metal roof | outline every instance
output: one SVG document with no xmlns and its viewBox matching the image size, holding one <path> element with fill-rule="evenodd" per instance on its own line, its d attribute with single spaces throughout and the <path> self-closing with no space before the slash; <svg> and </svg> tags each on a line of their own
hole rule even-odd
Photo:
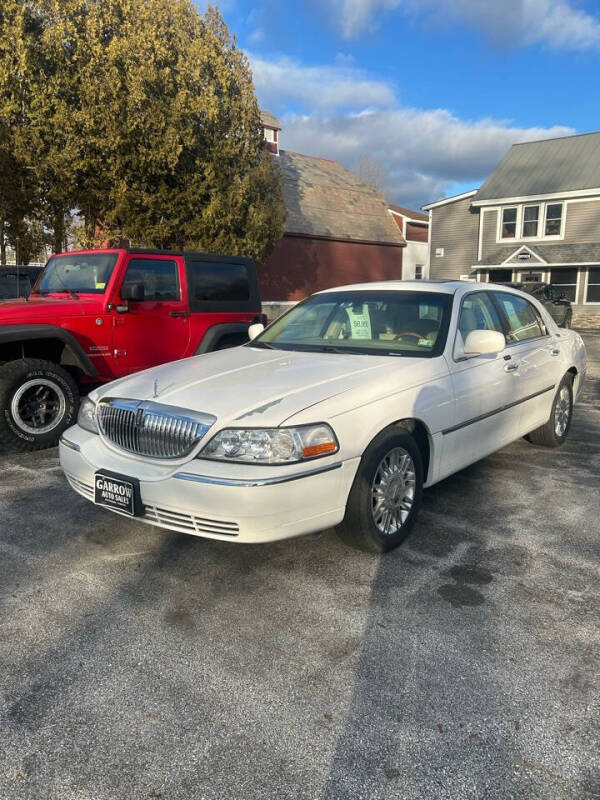
<svg viewBox="0 0 600 800">
<path fill-rule="evenodd" d="M 429 222 L 429 215 L 427 214 L 391 203 L 389 203 L 389 209 L 398 214 L 407 218 L 412 221 L 413 220 L 419 222 Z"/>
<path fill-rule="evenodd" d="M 518 144 L 513 145 L 479 190 L 473 201 L 475 205 L 484 200 L 534 196 L 581 190 L 595 189 L 600 187 L 600 132 L 585 134 Z"/>
<path fill-rule="evenodd" d="M 405 244 L 401 231 L 389 212 L 386 199 L 373 188 L 362 181 L 353 173 L 335 161 L 301 154 L 281 149 L 278 160 L 283 173 L 284 182 L 283 193 L 288 214 L 285 226 L 286 233 L 348 240 L 365 241 L 401 246 Z"/>
</svg>

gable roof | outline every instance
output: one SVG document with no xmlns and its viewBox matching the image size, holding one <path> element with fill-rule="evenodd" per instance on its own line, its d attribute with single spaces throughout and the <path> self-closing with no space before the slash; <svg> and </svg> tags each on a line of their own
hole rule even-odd
<svg viewBox="0 0 600 800">
<path fill-rule="evenodd" d="M 476 205 L 479 201 L 533 196 L 600 188 L 600 132 L 585 134 L 518 144 L 513 145 L 479 190 L 472 202 Z"/>
<path fill-rule="evenodd" d="M 284 178 L 283 194 L 288 213 L 285 228 L 285 233 L 349 240 L 374 242 L 399 246 L 404 246 L 405 242 L 401 232 L 388 211 L 388 206 L 383 196 L 337 162 L 280 149 L 279 162 Z"/>
<path fill-rule="evenodd" d="M 440 200 L 423 205 L 422 208 L 426 211 L 442 206 L 467 199 L 476 195 L 478 190 L 474 189 L 456 195 L 447 197 Z"/>
<path fill-rule="evenodd" d="M 513 261 L 512 256 L 523 250 L 529 250 L 539 261 L 534 260 L 521 262 L 526 269 L 528 265 L 534 267 L 543 264 L 554 264 L 577 265 L 593 263 L 600 263 L 600 243 L 558 244 L 545 244 L 541 245 L 536 243 L 515 248 L 515 245 L 502 247 L 490 253 L 477 262 L 476 266 L 501 265 Z"/>
<path fill-rule="evenodd" d="M 429 217 L 427 214 L 391 203 L 388 204 L 389 209 L 409 219 L 410 220 L 426 222 L 429 223 Z"/>
<path fill-rule="evenodd" d="M 261 123 L 264 127 L 268 127 L 278 129 L 276 130 L 281 130 L 282 128 L 280 121 L 274 115 L 267 111 L 260 109 L 260 117 Z"/>
</svg>

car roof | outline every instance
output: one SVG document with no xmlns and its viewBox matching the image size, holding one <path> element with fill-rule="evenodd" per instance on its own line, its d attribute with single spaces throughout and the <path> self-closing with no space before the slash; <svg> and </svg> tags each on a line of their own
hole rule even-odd
<svg viewBox="0 0 600 800">
<path fill-rule="evenodd" d="M 462 281 L 408 280 L 393 280 L 391 281 L 378 281 L 334 287 L 319 292 L 319 294 L 331 292 L 344 291 L 411 291 L 432 292 L 453 294 L 460 288 L 464 286 L 482 285 L 472 282 Z"/>
</svg>

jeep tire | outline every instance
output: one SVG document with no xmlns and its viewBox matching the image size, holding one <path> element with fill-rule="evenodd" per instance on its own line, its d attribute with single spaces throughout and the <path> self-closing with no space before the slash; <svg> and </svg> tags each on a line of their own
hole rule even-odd
<svg viewBox="0 0 600 800">
<path fill-rule="evenodd" d="M 0 451 L 12 450 L 33 451 L 55 446 L 64 430 L 76 421 L 79 404 L 79 392 L 75 380 L 64 368 L 46 360 L 27 358 L 0 365 Z"/>
</svg>

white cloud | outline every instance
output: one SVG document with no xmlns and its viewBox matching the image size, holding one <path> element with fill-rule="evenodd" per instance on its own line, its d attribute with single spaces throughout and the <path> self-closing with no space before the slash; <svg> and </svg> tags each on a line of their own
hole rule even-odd
<svg viewBox="0 0 600 800">
<path fill-rule="evenodd" d="M 333 65 L 313 66 L 306 66 L 286 57 L 270 59 L 248 53 L 253 72 L 255 86 L 262 103 L 267 107 L 280 103 L 283 99 L 288 105 L 298 103 L 304 108 L 319 109 L 368 106 L 373 107 L 385 107 L 395 104 L 395 94 L 390 85 L 382 81 L 370 79 L 360 70 L 342 62 Z"/>
<path fill-rule="evenodd" d="M 356 170 L 362 157 L 370 156 L 383 166 L 388 176 L 388 192 L 390 199 L 417 206 L 444 196 L 452 185 L 470 183 L 475 187 L 486 177 L 513 143 L 570 134 L 572 129 L 558 126 L 551 128 L 520 128 L 501 121 L 486 119 L 473 122 L 459 119 L 446 110 L 424 110 L 405 108 L 358 114 L 341 114 L 324 116 L 306 115 L 285 119 L 282 135 L 282 147 L 309 154 L 319 155 L 337 160 Z"/>
<path fill-rule="evenodd" d="M 330 9 L 331 16 L 345 38 L 350 39 L 355 38 L 373 25 L 381 13 L 400 8 L 414 15 L 424 15 L 428 18 L 438 20 L 442 17 L 460 22 L 481 32 L 488 38 L 500 42 L 506 42 L 514 46 L 541 43 L 560 50 L 586 50 L 600 48 L 600 19 L 579 8 L 569 0 L 505 0 L 499 3 L 492 0 L 324 0 Z"/>
<path fill-rule="evenodd" d="M 445 109 L 430 110 L 404 107 L 400 105 L 392 88 L 383 82 L 373 80 L 356 68 L 337 64 L 320 67 L 304 66 L 288 59 L 268 59 L 250 56 L 260 105 L 281 117 L 283 125 L 281 148 L 338 160 L 351 169 L 357 170 L 362 157 L 370 156 L 384 168 L 388 178 L 387 192 L 391 200 L 415 206 L 443 197 L 457 184 L 471 183 L 475 188 L 491 171 L 513 143 L 570 134 L 574 130 L 564 126 L 523 128 L 506 121 L 490 119 L 463 120 Z M 291 113 L 290 108 L 299 108 L 301 113 Z"/>
</svg>

